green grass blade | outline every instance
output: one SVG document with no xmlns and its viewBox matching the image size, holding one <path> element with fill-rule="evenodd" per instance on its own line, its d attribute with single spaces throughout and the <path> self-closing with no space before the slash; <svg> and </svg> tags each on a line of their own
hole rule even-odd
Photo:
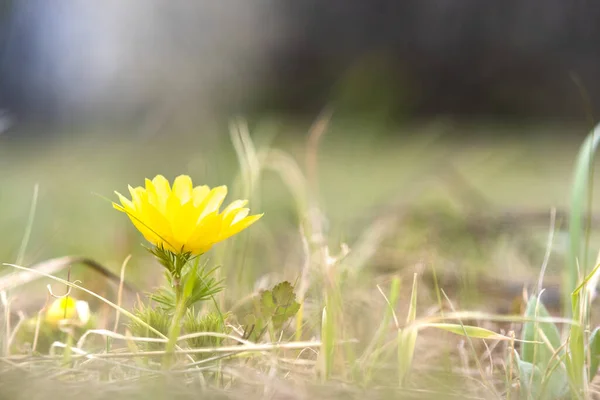
<svg viewBox="0 0 600 400">
<path fill-rule="evenodd" d="M 386 335 L 389 331 L 389 325 L 391 320 L 394 319 L 397 327 L 398 323 L 394 310 L 400 294 L 401 279 L 398 277 L 394 277 L 390 287 L 389 297 L 384 296 L 388 306 L 385 312 L 380 325 L 373 338 L 365 350 L 362 357 L 364 359 L 369 359 L 368 365 L 366 366 L 364 374 L 364 380 L 367 384 L 371 378 L 374 369 L 382 352 L 381 351 Z M 359 363 L 356 367 L 360 367 Z"/>
<path fill-rule="evenodd" d="M 566 280 L 568 283 L 564 290 L 564 315 L 567 316 L 571 313 L 570 306 L 570 296 L 577 286 L 579 275 L 578 263 L 581 268 L 581 272 L 584 276 L 588 274 L 587 261 L 585 255 L 583 218 L 587 211 L 591 185 L 590 176 L 596 150 L 600 142 L 600 125 L 597 125 L 585 140 L 580 149 L 576 163 L 571 191 L 570 217 L 569 226 L 569 250 Z"/>
<path fill-rule="evenodd" d="M 418 329 L 409 326 L 416 320 L 417 290 L 417 274 L 414 273 L 411 297 L 406 323 L 409 327 L 398 331 L 398 377 L 400 386 L 405 386 L 409 370 L 410 371 L 414 355 L 415 347 L 418 333 Z"/>
<path fill-rule="evenodd" d="M 321 370 L 321 378 L 323 382 L 330 378 L 333 365 L 335 339 L 334 324 L 331 313 L 328 310 L 326 306 L 322 313 L 321 342 L 321 349 L 319 354 Z"/>
</svg>

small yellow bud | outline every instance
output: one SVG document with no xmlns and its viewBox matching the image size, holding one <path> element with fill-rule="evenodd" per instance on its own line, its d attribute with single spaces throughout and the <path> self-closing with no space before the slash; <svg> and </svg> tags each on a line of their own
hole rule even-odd
<svg viewBox="0 0 600 400">
<path fill-rule="evenodd" d="M 56 299 L 47 310 L 45 318 L 47 322 L 54 325 L 58 325 L 61 320 L 71 320 L 83 325 L 89 321 L 90 315 L 88 302 L 83 301 L 79 301 L 69 296 Z"/>
</svg>

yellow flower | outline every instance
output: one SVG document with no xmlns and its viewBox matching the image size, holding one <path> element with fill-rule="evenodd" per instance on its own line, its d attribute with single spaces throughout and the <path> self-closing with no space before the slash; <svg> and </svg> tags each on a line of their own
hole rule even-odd
<svg viewBox="0 0 600 400">
<path fill-rule="evenodd" d="M 66 297 L 57 298 L 46 311 L 45 320 L 52 325 L 58 325 L 61 320 L 68 320 L 75 321 L 81 324 L 87 323 L 90 317 L 89 304 L 84 301 L 79 301 L 69 296 L 64 296 Z"/>
<path fill-rule="evenodd" d="M 177 176 L 171 187 L 168 181 L 161 175 L 157 175 L 154 179 L 145 181 L 145 187 L 129 188 L 131 200 L 116 192 L 122 204 L 113 203 L 114 208 L 127 214 L 135 226 L 147 240 L 157 246 L 176 253 L 189 252 L 198 255 L 206 252 L 215 244 L 243 230 L 258 220 L 263 214 L 248 216 L 250 210 L 244 207 L 248 200 L 235 200 L 220 213 L 219 210 L 227 193 L 227 186 L 222 186 L 211 189 L 207 186 L 193 187 L 191 178 L 186 175 Z"/>
</svg>

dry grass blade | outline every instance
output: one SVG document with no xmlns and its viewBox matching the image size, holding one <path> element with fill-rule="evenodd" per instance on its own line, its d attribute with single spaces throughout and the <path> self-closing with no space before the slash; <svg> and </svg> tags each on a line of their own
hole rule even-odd
<svg viewBox="0 0 600 400">
<path fill-rule="evenodd" d="M 319 348 L 323 343 L 319 341 L 302 341 L 300 342 L 278 343 L 244 344 L 240 345 L 212 347 L 188 349 L 179 349 L 174 351 L 175 354 L 180 354 L 187 355 L 209 353 L 241 353 L 254 352 L 275 351 L 284 349 L 293 350 L 311 348 Z M 77 348 L 78 355 L 74 355 L 73 358 L 96 358 L 100 359 L 111 358 L 159 357 L 164 356 L 168 352 L 159 350 L 155 351 L 124 352 L 104 353 L 99 353 L 95 354 L 86 352 L 84 350 Z M 12 356 L 7 359 L 14 360 L 19 360 L 29 356 Z M 41 357 L 45 359 L 61 359 L 63 356 L 51 356 Z M 150 338 L 138 338 L 146 340 Z"/>
<path fill-rule="evenodd" d="M 60 272 L 75 264 L 81 264 L 91 268 L 110 280 L 116 284 L 120 284 L 120 277 L 115 274 L 102 264 L 89 258 L 77 256 L 65 256 L 44 261 L 34 265 L 25 270 L 12 274 L 6 276 L 0 277 L 0 291 L 5 291 L 34 281 L 45 275 L 52 275 Z M 129 291 L 134 293 L 138 291 L 128 283 L 123 282 L 123 287 Z"/>
</svg>

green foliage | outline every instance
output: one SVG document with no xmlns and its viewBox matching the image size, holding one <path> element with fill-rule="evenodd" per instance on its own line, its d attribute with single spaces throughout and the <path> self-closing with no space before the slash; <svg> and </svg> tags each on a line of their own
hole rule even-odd
<svg viewBox="0 0 600 400">
<path fill-rule="evenodd" d="M 418 334 L 418 330 L 414 327 L 409 327 L 398 330 L 398 347 L 397 351 L 398 377 L 398 384 L 403 387 L 407 382 L 408 374 L 411 368 Z M 406 323 L 408 326 L 416 320 L 417 292 L 418 285 L 417 282 L 417 275 L 415 272 L 413 280 L 410 303 Z"/>
<path fill-rule="evenodd" d="M 180 283 L 182 287 L 182 297 L 185 301 L 184 308 L 187 309 L 199 302 L 211 299 L 216 294 L 223 290 L 223 280 L 217 280 L 214 276 L 215 268 L 209 270 L 204 267 L 199 267 L 197 260 L 192 266 L 188 266 L 183 269 Z M 175 311 L 177 300 L 176 288 L 170 273 L 165 273 L 169 286 L 157 289 L 156 292 L 149 294 L 152 300 L 158 303 L 160 307 L 168 311 Z"/>
<path fill-rule="evenodd" d="M 521 359 L 526 362 L 535 363 L 546 365 L 552 357 L 554 353 L 561 345 L 560 334 L 556 325 L 550 322 L 537 322 L 536 319 L 540 318 L 549 318 L 550 314 L 537 296 L 531 296 L 526 306 L 525 317 L 533 320 L 525 323 L 522 332 L 522 338 L 525 342 L 521 346 Z M 545 343 L 532 343 L 543 341 L 544 337 L 547 339 L 551 348 Z"/>
<path fill-rule="evenodd" d="M 600 363 L 600 328 L 596 328 L 592 333 L 589 340 L 588 349 L 588 354 L 590 355 L 589 380 L 591 381 L 598 371 L 598 367 Z"/>
<path fill-rule="evenodd" d="M 185 267 L 192 259 L 196 258 L 191 252 L 179 253 L 174 253 L 161 247 L 155 246 L 148 249 L 156 258 L 163 267 L 165 267 L 170 274 L 174 279 L 180 279 L 182 272 Z"/>
<path fill-rule="evenodd" d="M 182 321 L 182 334 L 191 334 L 204 332 L 229 334 L 230 330 L 225 324 L 225 320 L 228 315 L 223 316 L 218 313 L 210 313 L 203 315 L 197 314 L 193 308 L 189 308 L 186 312 Z M 154 308 L 142 305 L 135 310 L 134 314 L 143 321 L 166 336 L 167 336 L 173 320 L 173 314 L 163 308 L 159 307 Z M 186 340 L 187 345 L 192 348 L 209 347 L 215 347 L 221 345 L 224 339 L 221 337 L 206 335 L 208 336 L 200 336 Z M 135 321 L 131 321 L 128 326 L 132 334 L 139 337 L 160 338 L 145 326 Z M 156 342 L 149 342 L 142 345 L 145 350 L 163 350 L 166 343 Z M 205 353 L 197 357 L 199 358 L 206 357 Z"/>
<path fill-rule="evenodd" d="M 261 291 L 259 295 L 253 299 L 253 310 L 243 317 L 244 331 L 244 338 L 253 341 L 258 341 L 262 337 L 269 326 L 275 331 L 281 330 L 286 322 L 295 316 L 301 306 L 296 300 L 296 295 L 293 287 L 289 282 L 285 281 L 273 287 L 271 290 Z"/>
<path fill-rule="evenodd" d="M 292 285 L 288 282 L 284 282 L 277 285 L 270 291 L 264 291 L 261 296 L 260 307 L 260 313 L 263 318 L 270 318 L 276 330 L 280 329 L 287 320 L 295 316 L 299 309 L 299 303 L 296 302 L 296 297 Z"/>
<path fill-rule="evenodd" d="M 532 396 L 532 398 L 553 399 L 563 397 L 569 389 L 567 372 L 562 362 L 566 352 L 560 349 L 562 343 L 559 331 L 556 325 L 550 322 L 539 322 L 539 318 L 550 318 L 550 315 L 538 296 L 531 296 L 526 306 L 525 317 L 530 320 L 524 324 L 522 332 L 521 354 L 516 360 L 518 369 L 522 395 Z"/>
<path fill-rule="evenodd" d="M 228 315 L 223 316 L 217 313 L 209 313 L 204 315 L 196 314 L 193 309 L 188 309 L 183 321 L 183 331 L 186 335 L 197 333 L 218 333 L 229 334 L 231 329 L 225 325 L 225 321 Z M 205 336 L 199 336 L 185 340 L 190 348 L 203 348 L 220 346 L 225 341 L 223 337 L 207 335 Z M 211 355 L 207 353 L 201 353 L 194 356 L 197 359 L 204 359 Z"/>
<path fill-rule="evenodd" d="M 222 333 L 228 334 L 231 330 L 225 325 L 225 321 L 228 315 L 221 316 L 219 313 L 209 313 L 204 315 L 196 314 L 194 310 L 190 309 L 186 314 L 183 321 L 183 329 L 186 334 L 190 334 L 203 332 Z M 187 340 L 188 345 L 192 348 L 215 347 L 221 345 L 224 339 L 222 337 L 210 336 L 200 336 L 198 337 Z"/>
<path fill-rule="evenodd" d="M 519 377 L 519 384 L 520 398 L 525 399 L 538 398 L 540 394 L 540 383 L 543 379 L 543 375 L 539 368 L 532 363 L 521 360 L 517 354 L 516 359 L 517 370 Z"/>
<path fill-rule="evenodd" d="M 364 367 L 362 362 L 356 364 L 355 368 L 359 368 L 364 369 L 364 377 L 365 383 L 369 382 L 371 378 L 381 355 L 380 349 L 389 331 L 389 325 L 393 318 L 395 318 L 395 308 L 400 294 L 401 280 L 399 277 L 394 277 L 392 281 L 388 297 L 386 298 L 388 306 L 382 320 L 380 325 L 368 347 L 366 349 L 362 357 L 362 358 L 370 360 L 366 369 Z"/>
<path fill-rule="evenodd" d="M 323 308 L 321 323 L 321 350 L 319 354 L 319 362 L 321 379 L 325 381 L 329 379 L 332 373 L 333 369 L 334 349 L 335 343 L 336 325 L 334 316 L 330 309 L 327 306 Z M 329 298 L 326 305 L 330 305 L 334 302 Z"/>
<path fill-rule="evenodd" d="M 144 322 L 164 335 L 167 336 L 172 320 L 172 314 L 169 313 L 161 308 L 154 308 L 147 306 L 141 305 L 134 310 L 134 315 Z M 134 336 L 153 338 L 159 338 L 159 336 L 150 330 L 144 325 L 135 320 L 129 320 L 128 328 Z M 143 346 L 147 350 L 160 350 L 164 349 L 164 343 L 155 342 L 143 343 Z"/>
</svg>

